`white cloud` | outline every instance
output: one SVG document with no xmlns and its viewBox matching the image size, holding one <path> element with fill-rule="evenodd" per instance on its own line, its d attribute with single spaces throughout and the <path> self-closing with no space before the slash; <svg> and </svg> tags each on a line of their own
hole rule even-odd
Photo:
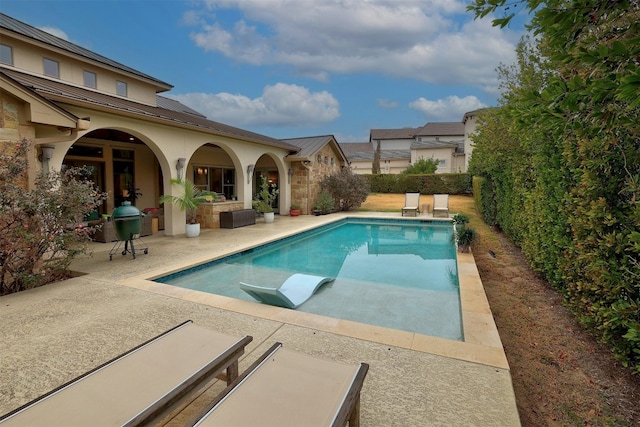
<svg viewBox="0 0 640 427">
<path fill-rule="evenodd" d="M 495 70 L 499 63 L 512 63 L 518 35 L 491 26 L 489 20 L 473 20 L 472 15 L 465 12 L 465 2 L 456 0 L 352 0 L 330 1 L 268 0 L 205 0 L 208 10 L 199 12 L 203 21 L 210 23 L 196 26 L 192 38 L 197 45 L 206 51 L 218 52 L 232 59 L 255 65 L 289 65 L 299 73 L 325 81 L 331 73 L 349 73 L 372 72 L 403 78 L 409 78 L 436 84 L 472 84 L 492 92 L 497 87 Z M 237 10 L 241 17 L 230 23 L 221 19 L 218 12 Z M 190 10 L 190 21 L 195 21 Z"/>
<path fill-rule="evenodd" d="M 39 29 L 50 34 L 65 40 L 69 41 L 69 38 L 67 34 L 62 30 L 58 28 L 45 26 L 46 27 L 40 27 Z"/>
<path fill-rule="evenodd" d="M 457 96 L 450 96 L 445 99 L 440 99 L 432 101 L 422 97 L 410 103 L 409 107 L 423 113 L 425 118 L 430 121 L 460 121 L 465 113 L 471 111 L 481 108 L 486 107 L 479 99 L 474 96 L 468 96 L 461 98 Z"/>
<path fill-rule="evenodd" d="M 239 127 L 246 126 L 276 126 L 299 127 L 312 127 L 335 120 L 340 116 L 339 103 L 331 94 L 325 91 L 313 92 L 302 86 L 280 83 L 264 87 L 262 96 L 254 99 L 239 94 L 221 93 L 214 94 L 196 93 L 177 95 L 167 95 L 202 113 L 212 120 Z"/>
</svg>

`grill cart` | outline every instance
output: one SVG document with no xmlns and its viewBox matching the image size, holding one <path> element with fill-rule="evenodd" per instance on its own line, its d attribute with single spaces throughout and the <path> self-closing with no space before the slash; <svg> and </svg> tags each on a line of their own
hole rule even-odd
<svg viewBox="0 0 640 427">
<path fill-rule="evenodd" d="M 114 210 L 112 214 L 112 219 L 118 240 L 112 249 L 109 253 L 110 262 L 114 254 L 119 251 L 120 247 L 124 241 L 124 248 L 121 255 L 125 255 L 130 252 L 135 260 L 136 255 L 134 244 L 134 240 L 138 240 L 142 245 L 141 249 L 147 254 L 149 249 L 140 238 L 141 224 L 141 212 L 127 200 L 122 205 Z"/>
</svg>

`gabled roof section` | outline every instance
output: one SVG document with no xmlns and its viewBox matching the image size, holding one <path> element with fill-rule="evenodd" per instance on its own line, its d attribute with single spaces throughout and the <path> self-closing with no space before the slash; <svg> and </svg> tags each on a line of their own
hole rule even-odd
<svg viewBox="0 0 640 427">
<path fill-rule="evenodd" d="M 318 151 L 328 144 L 333 145 L 342 157 L 343 161 L 347 162 L 347 157 L 333 135 L 325 135 L 319 136 L 285 139 L 282 140 L 282 141 L 300 149 L 296 154 L 287 157 L 291 160 L 311 160 Z"/>
<path fill-rule="evenodd" d="M 35 123 L 48 125 L 71 129 L 77 128 L 79 120 L 80 119 L 26 87 L 19 82 L 0 72 L 0 82 L 2 82 L 2 89 L 25 102 L 29 105 L 28 112 L 29 116 L 29 120 Z"/>
<path fill-rule="evenodd" d="M 421 128 L 417 129 L 415 136 L 457 136 L 464 135 L 464 124 L 461 122 L 430 122 Z"/>
<path fill-rule="evenodd" d="M 374 150 L 373 145 L 369 142 L 363 142 L 359 143 L 341 143 L 339 144 L 344 153 L 348 157 L 355 153 L 372 151 Z"/>
<path fill-rule="evenodd" d="M 0 27 L 22 36 L 58 49 L 64 50 L 70 54 L 94 61 L 106 66 L 148 81 L 156 85 L 159 92 L 170 90 L 173 86 L 167 83 L 103 56 L 70 42 L 38 29 L 4 14 L 0 13 Z"/>
<path fill-rule="evenodd" d="M 273 146 L 287 150 L 293 153 L 298 152 L 298 148 L 280 140 L 227 125 L 209 120 L 203 116 L 176 110 L 142 104 L 128 99 L 124 99 L 70 85 L 7 69 L 0 69 L 0 75 L 6 75 L 53 103 L 65 103 L 81 107 L 95 109 L 125 116 L 134 117 L 141 120 L 153 121 L 173 126 L 187 128 L 201 132 L 239 139 L 250 142 Z M 175 103 L 170 104 L 177 107 Z"/>
<path fill-rule="evenodd" d="M 402 128 L 400 129 L 371 129 L 370 136 L 370 141 L 379 140 L 406 139 L 413 139 L 419 129 L 420 128 Z"/>
</svg>

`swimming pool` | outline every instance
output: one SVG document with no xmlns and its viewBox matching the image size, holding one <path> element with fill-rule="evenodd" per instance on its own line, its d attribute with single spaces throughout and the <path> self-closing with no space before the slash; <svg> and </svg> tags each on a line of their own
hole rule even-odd
<svg viewBox="0 0 640 427">
<path fill-rule="evenodd" d="M 335 281 L 321 287 L 317 293 L 296 310 L 385 327 L 457 340 L 463 340 L 461 312 L 455 246 L 452 238 L 453 230 L 450 222 L 411 220 L 378 220 L 349 218 L 275 242 L 258 247 L 193 268 L 156 279 L 155 281 L 172 285 L 250 301 L 255 300 L 239 288 L 239 281 L 269 287 L 279 287 L 293 272 L 334 277 Z"/>
</svg>

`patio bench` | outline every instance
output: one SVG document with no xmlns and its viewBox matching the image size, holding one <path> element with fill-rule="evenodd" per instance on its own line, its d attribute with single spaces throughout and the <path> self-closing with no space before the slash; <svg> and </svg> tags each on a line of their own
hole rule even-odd
<svg viewBox="0 0 640 427">
<path fill-rule="evenodd" d="M 244 226 L 256 224 L 256 214 L 254 209 L 244 209 L 242 210 L 220 212 L 220 228 L 226 228 L 231 229 Z"/>
</svg>

